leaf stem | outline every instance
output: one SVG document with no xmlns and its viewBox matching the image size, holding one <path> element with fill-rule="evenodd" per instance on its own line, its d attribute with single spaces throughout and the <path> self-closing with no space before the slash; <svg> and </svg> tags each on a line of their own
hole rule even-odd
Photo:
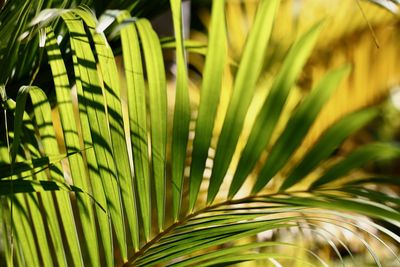
<svg viewBox="0 0 400 267">
<path fill-rule="evenodd" d="M 283 195 L 281 196 L 300 193 L 313 193 L 309 190 L 305 191 L 303 190 L 301 191 L 293 191 L 289 193 L 285 193 L 279 192 L 270 194 L 260 195 L 253 195 L 249 196 L 239 199 L 232 200 L 228 200 L 208 206 L 197 211 L 187 215 L 186 217 L 181 220 L 174 223 L 167 228 L 163 231 L 159 233 L 152 239 L 148 242 L 139 250 L 123 265 L 124 267 L 133 266 L 135 262 L 139 259 L 154 245 L 164 237 L 166 236 L 178 227 L 183 225 L 191 219 L 199 215 L 223 206 L 229 205 L 242 204 L 257 198 L 278 196 L 279 195 Z"/>
</svg>

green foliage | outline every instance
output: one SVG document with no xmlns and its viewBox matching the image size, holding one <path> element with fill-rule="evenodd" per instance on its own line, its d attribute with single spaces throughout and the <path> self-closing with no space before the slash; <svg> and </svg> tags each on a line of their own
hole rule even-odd
<svg viewBox="0 0 400 267">
<path fill-rule="evenodd" d="M 113 22 L 122 52 L 127 93 L 121 89 L 119 72 L 112 47 L 91 11 L 86 7 L 39 11 L 43 8 L 55 7 L 56 3 L 39 1 L 37 6 L 28 1 L 13 13 L 9 0 L 0 14 L 0 33 L 10 39 L 0 44 L 0 64 L 6 68 L 0 75 L 2 110 L 4 117 L 0 141 L 0 195 L 2 199 L 3 240 L 7 265 L 28 266 L 151 266 L 160 265 L 183 266 L 223 266 L 248 261 L 296 263 L 326 265 L 326 260 L 301 244 L 266 240 L 257 234 L 284 229 L 310 230 L 325 237 L 323 223 L 353 229 L 371 255 L 374 264 L 382 265 L 378 256 L 364 240 L 364 234 L 378 240 L 398 265 L 400 261 L 390 246 L 390 242 L 399 245 L 400 239 L 387 225 L 400 226 L 400 199 L 366 185 L 383 183 L 395 186 L 400 184 L 395 178 L 341 179 L 370 161 L 397 159 L 400 155 L 398 146 L 387 143 L 372 143 L 359 148 L 327 168 L 323 165 L 344 140 L 376 116 L 377 111 L 372 108 L 349 114 L 327 129 L 294 167 L 288 164 L 306 136 L 319 113 L 334 91 L 351 70 L 348 66 L 331 71 L 317 84 L 292 113 L 284 129 L 273 142 L 286 102 L 313 48 L 323 24 L 319 22 L 294 43 L 273 82 L 268 95 L 257 116 L 231 181 L 227 174 L 237 147 L 258 81 L 263 71 L 265 55 L 274 23 L 279 0 L 261 1 L 235 76 L 233 88 L 216 149 L 211 175 L 205 194 L 200 193 L 201 184 L 208 181 L 204 176 L 221 92 L 224 88 L 224 71 L 229 65 L 224 7 L 224 1 L 213 1 L 210 30 L 193 143 L 189 139 L 191 114 L 186 54 L 191 45 L 182 39 L 181 1 L 171 0 L 175 40 L 167 47 L 175 47 L 177 68 L 173 119 L 169 120 L 166 70 L 164 66 L 162 44 L 147 18 L 132 18 L 129 12 L 146 5 L 141 1 L 119 3 L 129 11 L 109 10 L 103 16 Z M 21 86 L 15 102 L 4 94 L 6 87 L 27 74 L 32 84 L 36 77 L 51 79 L 51 85 L 46 90 L 55 92 L 55 100 L 49 100 L 43 90 L 35 86 Z M 24 66 L 41 60 L 50 66 L 50 72 L 27 72 Z M 253 192 L 243 197 L 235 197 L 246 181 L 253 184 Z M 280 253 L 282 248 L 293 248 L 304 253 L 305 257 Z M 379 236 L 356 225 L 360 221 L 379 231 Z M 221 199 L 221 185 L 230 183 L 229 193 Z M 342 262 L 343 258 L 330 237 L 327 241 Z M 18 38 L 26 30 L 31 41 L 24 44 Z M 312 175 L 316 176 L 308 187 L 301 184 Z M 191 160 L 189 177 L 185 177 L 188 156 Z M 255 181 L 251 175 L 257 165 L 261 166 Z M 62 7 L 72 7 L 76 2 L 63 1 Z M 20 22 L 16 28 L 8 19 Z M 263 152 L 267 154 L 267 161 L 261 160 Z M 17 66 L 22 51 L 23 63 Z M 109 6 L 119 7 L 117 0 Z M 270 186 L 271 182 L 278 183 L 280 187 Z M 172 129 L 170 144 L 168 129 Z M 350 255 L 351 251 L 339 240 Z M 57 43 L 58 34 L 64 38 Z M 34 17 L 28 10 L 36 10 Z M 317 168 L 324 173 L 314 172 Z"/>
</svg>

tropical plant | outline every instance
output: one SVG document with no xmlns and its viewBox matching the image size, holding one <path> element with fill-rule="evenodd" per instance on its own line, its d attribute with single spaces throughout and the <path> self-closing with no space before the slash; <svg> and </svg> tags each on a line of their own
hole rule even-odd
<svg viewBox="0 0 400 267">
<path fill-rule="evenodd" d="M 241 137 L 257 83 L 264 70 L 265 56 L 280 0 L 260 1 L 253 25 L 238 63 L 228 58 L 224 1 L 213 1 L 209 35 L 201 86 L 199 107 L 190 106 L 186 53 L 204 53 L 204 45 L 182 39 L 181 1 L 171 0 L 175 39 L 160 39 L 146 18 L 131 17 L 130 11 L 144 14 L 153 8 L 152 2 L 135 1 L 130 5 L 125 1 L 113 2 L 109 7 L 123 7 L 129 10 L 105 10 L 106 3 L 96 10 L 102 15 L 99 22 L 86 6 L 74 7 L 75 1 L 63 1 L 62 9 L 43 9 L 60 5 L 55 1 L 38 1 L 16 2 L 9 0 L 0 13 L 0 34 L 8 38 L 0 44 L 2 109 L 4 114 L 0 151 L 1 166 L 0 183 L 2 229 L 7 266 L 156 266 L 161 265 L 184 266 L 222 266 L 251 261 L 293 266 L 298 263 L 327 266 L 329 258 L 323 258 L 297 240 L 282 241 L 264 237 L 267 233 L 284 229 L 295 229 L 310 232 L 326 241 L 343 265 L 346 260 L 339 249 L 344 249 L 352 264 L 356 265 L 351 249 L 339 238 L 326 231 L 325 225 L 346 229 L 358 237 L 371 255 L 370 262 L 382 266 L 381 259 L 368 242 L 366 236 L 377 241 L 387 252 L 394 265 L 400 264 L 396 251 L 400 238 L 393 229 L 398 229 L 400 217 L 398 196 L 379 189 L 385 184 L 399 186 L 398 180 L 394 177 L 366 176 L 355 171 L 370 161 L 387 160 L 400 156 L 400 149 L 396 144 L 376 142 L 362 146 L 341 159 L 331 157 L 344 140 L 371 121 L 378 113 L 376 107 L 360 110 L 347 115 L 328 128 L 303 157 L 293 164 L 291 160 L 325 103 L 351 70 L 349 65 L 328 72 L 292 112 L 285 115 L 285 104 L 310 54 L 324 23 L 318 23 L 297 39 L 288 52 L 277 74 L 273 77 L 267 96 L 255 118 L 248 136 Z M 166 72 L 163 60 L 163 49 L 176 49 L 176 86 L 173 100 L 168 96 Z M 219 107 L 221 92 L 231 90 L 226 110 Z M 215 116 L 224 116 L 220 132 L 214 135 Z M 114 52 L 123 55 L 123 76 L 116 64 Z M 294 248 L 298 251 L 291 256 L 282 252 L 282 248 Z M 16 99 L 8 98 L 21 83 Z M 174 107 L 172 120 L 168 115 L 168 106 Z M 234 75 L 232 87 L 226 78 Z M 126 81 L 126 91 L 120 84 L 120 79 Z M 237 163 L 234 154 L 240 154 Z"/>
</svg>

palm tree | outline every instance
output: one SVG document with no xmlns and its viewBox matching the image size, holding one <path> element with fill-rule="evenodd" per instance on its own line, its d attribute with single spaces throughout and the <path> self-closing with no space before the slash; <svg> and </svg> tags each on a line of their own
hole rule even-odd
<svg viewBox="0 0 400 267">
<path fill-rule="evenodd" d="M 264 61 L 280 0 L 261 1 L 239 63 L 232 62 L 228 56 L 224 1 L 213 1 L 206 53 L 203 44 L 182 40 L 181 1 L 170 0 L 175 38 L 159 39 L 145 15 L 163 8 L 164 2 L 127 1 L 99 2 L 95 12 L 102 15 L 98 21 L 90 9 L 91 1 L 81 1 L 79 8 L 74 1 L 64 1 L 59 10 L 57 1 L 16 2 L 9 0 L 0 12 L 0 34 L 5 37 L 0 45 L 2 107 L 4 115 L 0 147 L 2 212 L 5 259 L 8 266 L 156 266 L 161 265 L 192 266 L 227 265 L 250 262 L 293 265 L 303 261 L 310 265 L 328 265 L 327 260 L 297 240 L 282 241 L 265 237 L 272 233 L 285 230 L 309 232 L 325 239 L 343 265 L 347 261 L 339 250 L 343 248 L 349 256 L 350 265 L 357 264 L 348 245 L 325 230 L 324 225 L 347 230 L 356 235 L 372 256 L 371 261 L 379 266 L 382 262 L 363 236 L 369 236 L 381 245 L 396 265 L 400 263 L 394 247 L 400 240 L 396 230 L 400 223 L 399 197 L 380 190 L 383 184 L 398 186 L 398 180 L 392 177 L 366 176 L 354 171 L 371 161 L 389 160 L 400 156 L 400 148 L 394 144 L 377 142 L 361 146 L 342 158 L 330 157 L 343 141 L 376 117 L 377 108 L 362 109 L 347 115 L 329 127 L 298 161 L 291 161 L 325 103 L 352 69 L 346 65 L 328 72 L 289 115 L 284 114 L 285 104 L 318 38 L 323 22 L 315 24 L 291 46 L 278 72 L 273 78 L 266 98 L 256 116 L 245 142 L 240 141 L 257 82 L 264 71 Z M 187 52 L 205 54 L 199 107 L 191 107 L 186 61 Z M 163 50 L 173 47 L 176 53 L 176 77 L 173 100 L 167 93 L 168 84 L 163 59 Z M 222 93 L 231 90 L 226 110 L 219 107 Z M 217 115 L 224 118 L 218 136 L 213 135 Z M 123 72 L 116 64 L 114 53 L 122 54 Z M 293 248 L 297 254 L 279 253 Z M 168 116 L 168 106 L 173 106 L 173 116 Z M 15 101 L 11 97 L 19 88 Z M 226 81 L 233 76 L 232 86 Z M 126 90 L 119 83 L 125 80 Z M 281 121 L 287 115 L 287 124 Z"/>
</svg>

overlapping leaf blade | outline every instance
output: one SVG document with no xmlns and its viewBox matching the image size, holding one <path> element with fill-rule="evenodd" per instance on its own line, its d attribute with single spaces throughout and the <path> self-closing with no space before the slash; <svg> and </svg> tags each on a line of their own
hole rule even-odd
<svg viewBox="0 0 400 267">
<path fill-rule="evenodd" d="M 136 28 L 128 12 L 122 12 L 117 15 L 117 20 L 121 25 L 125 24 L 121 30 L 121 38 L 127 88 L 130 134 L 131 132 L 132 151 L 138 200 L 140 208 L 144 230 L 144 239 L 149 240 L 151 229 L 151 200 L 150 177 L 149 166 L 147 116 L 146 103 L 145 84 L 138 35 Z"/>
<path fill-rule="evenodd" d="M 396 210 L 386 207 L 378 206 L 376 202 L 368 202 L 357 200 L 357 195 L 352 195 L 352 199 L 348 197 L 342 197 L 332 196 L 324 194 L 320 194 L 312 197 L 300 197 L 292 196 L 284 198 L 263 197 L 258 200 L 274 203 L 292 204 L 293 205 L 307 207 L 314 207 L 328 210 L 332 210 L 352 212 L 356 212 L 359 214 L 363 214 L 374 218 L 378 218 L 389 221 L 398 221 L 400 217 L 400 213 Z"/>
<path fill-rule="evenodd" d="M 29 87 L 24 93 L 29 94 L 34 110 L 36 124 L 38 128 L 45 155 L 58 155 L 60 154 L 51 118 L 48 114 L 51 114 L 51 108 L 46 96 L 42 90 L 36 87 Z M 46 217 L 49 222 L 51 232 L 51 236 L 53 240 L 59 265 L 66 266 L 67 264 L 64 253 L 64 249 L 59 225 L 53 200 L 50 194 L 43 194 L 42 196 L 44 208 L 46 212 Z M 72 208 L 68 193 L 60 193 L 56 195 L 57 203 L 57 207 L 60 213 L 66 215 L 66 218 L 63 224 L 66 234 L 74 242 L 75 248 L 72 249 L 77 251 L 79 246 L 78 242 L 77 231 L 74 224 Z M 62 171 L 61 163 L 56 163 L 50 167 L 50 176 L 52 180 L 59 181 L 64 181 L 64 177 L 61 175 Z M 45 175 L 41 180 L 45 179 Z"/>
<path fill-rule="evenodd" d="M 287 220 L 283 219 L 284 220 L 272 220 L 267 223 L 263 221 L 250 221 L 243 223 L 236 223 L 201 229 L 192 233 L 187 233 L 185 236 L 179 243 L 184 242 L 190 242 L 181 247 L 172 246 L 154 255 L 140 259 L 134 263 L 140 266 L 153 265 L 169 261 L 173 259 L 187 255 L 197 251 L 219 245 L 245 237 L 252 236 L 259 232 L 282 227 L 288 227 Z"/>
<path fill-rule="evenodd" d="M 49 26 L 46 30 L 47 35 L 46 46 L 46 51 L 49 58 L 49 62 L 54 79 L 53 79 L 55 88 L 57 104 L 59 110 L 61 125 L 64 134 L 65 146 L 68 152 L 77 151 L 81 150 L 80 140 L 78 134 L 77 125 L 75 121 L 71 93 L 71 89 L 65 65 L 54 34 Z M 79 197 L 78 196 L 77 201 L 82 227 L 84 230 L 85 239 L 92 244 L 97 244 L 97 239 L 95 231 L 95 224 L 91 204 L 88 199 Z M 90 192 L 90 188 L 88 182 L 87 172 L 85 170 L 86 166 L 82 154 L 78 154 L 68 157 L 69 164 L 72 177 L 74 184 L 85 191 Z M 79 245 L 74 239 L 73 235 L 68 235 L 67 239 L 69 247 L 73 256 L 73 261 L 76 266 L 83 266 L 83 261 Z M 103 190 L 95 186 L 100 180 L 98 176 L 92 176 L 96 172 L 91 172 L 93 194 L 96 195 L 96 199 L 102 206 L 106 207 L 106 204 Z M 99 223 L 103 234 L 107 234 L 107 231 L 101 227 L 105 221 L 108 225 L 108 217 L 104 212 L 97 209 Z M 92 164 L 93 150 L 91 149 L 86 152 L 88 164 Z M 68 225 L 74 225 L 73 218 L 66 216 L 65 220 Z M 94 250 L 89 252 L 92 256 L 92 261 L 96 258 Z M 88 139 L 84 144 L 92 148 L 91 144 L 87 144 Z"/>
<path fill-rule="evenodd" d="M 219 100 L 221 92 L 223 73 L 227 51 L 225 18 L 224 13 L 224 9 L 225 1 L 213 1 L 212 15 L 210 27 L 209 41 L 201 91 L 200 102 L 196 124 L 195 137 L 193 144 L 192 160 L 190 173 L 189 198 L 189 210 L 193 211 L 202 179 L 209 148 L 211 141 L 213 128 Z"/>
<path fill-rule="evenodd" d="M 83 191 L 75 186 L 71 186 L 67 184 L 60 181 L 30 180 L 16 179 L 18 180 L 8 180 L 0 181 L 1 187 L 0 191 L 0 195 L 10 195 L 20 193 L 27 193 L 51 191 L 56 191 L 73 192 L 82 193 Z M 13 187 L 13 191 L 10 190 L 11 186 Z"/>
<path fill-rule="evenodd" d="M 246 145 L 242 153 L 234 178 L 234 185 L 244 181 L 255 165 L 259 157 L 268 144 L 282 111 L 291 88 L 296 80 L 308 58 L 317 39 L 321 28 L 320 23 L 313 27 L 296 42 L 290 50 L 286 57 L 281 69 L 273 84 L 268 96 L 258 114 Z M 256 184 L 253 188 L 253 193 L 258 192 L 263 185 L 258 182 L 262 181 L 258 179 Z M 238 188 L 233 188 L 231 195 L 237 192 Z"/>
<path fill-rule="evenodd" d="M 189 125 L 191 116 L 188 86 L 188 80 L 186 66 L 186 61 L 183 38 L 182 15 L 182 4 L 180 0 L 170 0 L 171 9 L 173 20 L 174 33 L 176 41 L 176 59 L 177 69 L 176 78 L 175 105 L 173 121 L 172 146 L 171 148 L 172 180 L 172 212 L 174 220 L 177 221 L 180 213 L 183 188 L 183 182 L 186 157 L 186 152 L 189 134 Z"/>
<path fill-rule="evenodd" d="M 308 174 L 320 163 L 328 158 L 331 154 L 344 140 L 348 136 L 358 130 L 372 120 L 377 115 L 377 111 L 374 107 L 370 109 L 366 109 L 354 112 L 347 115 L 338 121 L 328 129 L 324 133 L 311 149 L 306 154 L 298 165 L 293 168 L 285 180 L 280 189 L 281 190 L 285 190 L 299 182 Z"/>
<path fill-rule="evenodd" d="M 75 12 L 82 18 L 89 29 L 92 36 L 103 81 L 103 91 L 105 95 L 105 101 L 107 105 L 107 111 L 110 131 L 111 143 L 114 158 L 117 168 L 116 167 L 117 174 L 120 184 L 122 202 L 127 219 L 134 246 L 137 248 L 139 241 L 137 214 L 133 186 L 133 182 L 128 155 L 124 126 L 121 101 L 120 96 L 120 86 L 118 76 L 118 72 L 113 53 L 105 38 L 105 36 L 95 31 L 96 26 L 96 22 L 90 12 L 85 9 L 76 9 Z"/>
<path fill-rule="evenodd" d="M 20 161 L 13 164 L 2 163 L 0 166 L 0 178 L 6 178 L 13 175 L 19 175 L 23 177 L 28 175 L 28 173 L 31 174 L 35 172 L 41 171 L 49 167 L 50 165 L 58 163 L 63 159 L 67 158 L 68 154 L 61 154 L 59 155 L 51 156 L 47 157 L 43 157 L 25 161 Z M 72 156 L 74 153 L 69 154 Z"/>
<path fill-rule="evenodd" d="M 228 108 L 221 133 L 220 134 L 215 154 L 214 163 L 210 180 L 210 185 L 208 191 L 207 202 L 211 203 L 217 194 L 224 177 L 229 166 L 237 144 L 244 122 L 246 114 L 254 92 L 256 83 L 262 69 L 265 52 L 272 29 L 273 24 L 276 11 L 280 1 L 278 0 L 261 1 L 258 10 L 253 27 L 250 33 L 245 47 L 236 78 L 232 95 Z"/>
<path fill-rule="evenodd" d="M 149 91 L 149 97 L 151 129 L 151 156 L 153 169 L 154 183 L 154 189 L 156 201 L 158 227 L 158 231 L 162 231 L 164 227 L 165 215 L 166 181 L 166 156 L 167 134 L 167 103 L 166 84 L 165 71 L 160 43 L 158 38 L 149 21 L 142 19 L 135 23 L 138 30 L 143 49 L 146 67 Z"/>
<path fill-rule="evenodd" d="M 219 250 L 203 255 L 191 258 L 187 260 L 181 261 L 182 262 L 172 264 L 171 266 L 187 266 L 192 264 L 196 264 L 196 266 L 210 264 L 215 264 L 218 259 L 222 263 L 226 263 L 226 259 L 227 257 L 231 258 L 236 256 L 242 252 L 247 251 L 247 252 L 253 249 L 259 250 L 259 249 L 267 247 L 284 246 L 295 246 L 292 244 L 287 244 L 279 242 L 258 242 L 256 243 L 236 246 L 231 248 L 227 248 Z M 266 257 L 270 256 L 274 254 L 275 257 L 279 255 L 275 253 L 267 254 L 261 253 L 254 251 L 254 259 L 260 259 L 260 254 Z M 250 257 L 246 260 L 251 260 L 251 254 L 247 253 L 244 256 Z M 306 251 L 309 253 L 311 251 Z M 234 259 L 237 260 L 238 258 Z"/>
<path fill-rule="evenodd" d="M 72 12 L 61 15 L 69 30 L 71 37 L 71 46 L 73 53 L 74 68 L 76 80 L 76 85 L 78 93 L 78 101 L 80 104 L 80 118 L 85 142 L 92 143 L 95 156 L 90 164 L 97 162 L 98 168 L 96 171 L 100 175 L 103 189 L 107 200 L 107 206 L 115 231 L 117 239 L 121 249 L 121 255 L 124 260 L 127 259 L 125 228 L 120 198 L 120 182 L 116 170 L 111 148 L 109 127 L 107 123 L 103 95 L 96 67 L 96 62 L 82 23 Z M 91 249 L 92 262 L 98 262 L 98 251 Z"/>
<path fill-rule="evenodd" d="M 35 194 L 27 194 L 24 205 L 30 209 L 30 218 L 37 238 L 44 240 L 38 244 L 44 266 L 50 266 L 54 265 L 51 255 L 50 247 L 48 242 L 52 242 L 56 249 L 55 253 L 59 265 L 66 266 L 66 260 L 63 247 L 61 234 L 55 209 L 51 195 L 46 194 L 42 198 L 43 202 L 43 206 L 47 216 L 51 233 L 50 241 L 46 237 L 46 231 L 44 225 L 44 219 L 41 214 L 38 196 Z M 29 160 L 31 158 L 39 157 L 40 155 L 33 131 L 34 126 L 28 115 L 25 113 L 26 101 L 30 93 L 32 101 L 36 108 L 36 111 L 42 111 L 41 108 L 46 108 L 47 99 L 41 99 L 42 106 L 38 107 L 35 96 L 40 93 L 40 89 L 34 87 L 24 86 L 19 90 L 15 106 L 14 129 L 14 133 L 13 147 L 11 151 L 11 171 L 14 176 L 13 170 L 20 144 L 22 135 L 25 140 L 29 140 L 29 150 L 27 149 L 23 152 Z M 44 172 L 39 172 L 36 174 L 31 174 L 33 178 L 42 181 L 48 180 Z M 43 122 L 41 121 L 40 114 L 34 114 L 39 116 L 38 121 L 43 131 Z M 66 211 L 65 209 L 68 202 L 60 206 L 60 210 Z M 10 187 L 13 192 L 13 181 L 8 180 Z M 48 105 L 46 111 L 50 110 Z M 32 90 L 37 92 L 31 93 Z"/>
<path fill-rule="evenodd" d="M 259 177 L 254 186 L 253 192 L 257 192 L 270 181 L 275 174 L 285 165 L 289 158 L 293 155 L 310 128 L 323 106 L 346 74 L 349 72 L 349 68 L 344 68 L 344 69 L 333 71 L 325 76 L 313 90 L 310 94 L 304 101 L 299 108 L 292 116 L 287 123 L 286 127 L 270 151 L 266 162 L 258 174 Z"/>
<path fill-rule="evenodd" d="M 394 159 L 400 157 L 400 148 L 394 144 L 386 143 L 381 143 L 376 143 L 368 144 L 357 149 L 340 162 L 330 168 L 319 178 L 311 185 L 311 188 L 321 187 L 322 186 L 337 179 L 341 178 L 348 174 L 350 171 L 358 168 L 362 166 L 368 162 L 374 161 Z"/>
<path fill-rule="evenodd" d="M 19 245 L 14 248 L 16 251 L 18 248 L 22 250 L 18 253 L 22 254 L 21 258 L 21 262 L 30 263 L 39 266 L 40 249 L 36 246 L 34 238 L 33 228 L 30 224 L 30 221 L 28 215 L 28 209 L 26 205 L 25 200 L 23 195 L 18 195 L 9 201 L 13 201 L 13 208 L 19 211 L 12 213 L 12 221 L 16 242 Z"/>
</svg>

